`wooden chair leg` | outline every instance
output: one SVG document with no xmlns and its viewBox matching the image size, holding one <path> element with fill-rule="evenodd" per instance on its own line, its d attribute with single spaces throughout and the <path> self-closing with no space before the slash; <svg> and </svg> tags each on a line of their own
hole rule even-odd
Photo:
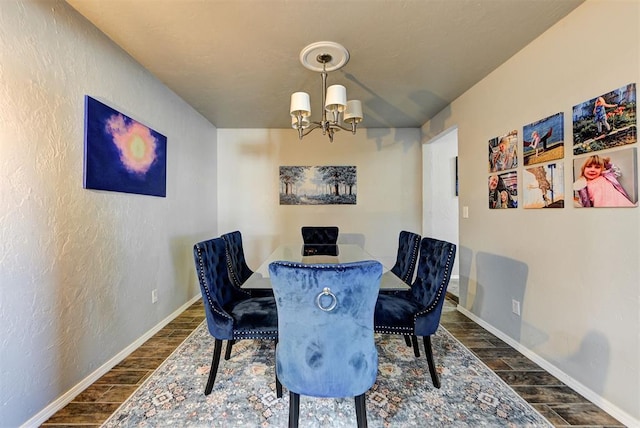
<svg viewBox="0 0 640 428">
<path fill-rule="evenodd" d="M 414 353 L 414 354 L 417 359 L 420 355 L 419 347 L 416 335 L 411 335 L 411 337 Z"/>
<path fill-rule="evenodd" d="M 368 424 L 367 425 L 366 408 L 366 393 L 364 393 L 355 397 L 355 404 L 357 423 L 357 428 L 367 428 Z"/>
<path fill-rule="evenodd" d="M 441 386 L 438 374 L 437 373 L 433 356 L 432 348 L 431 343 L 430 336 L 423 337 L 424 346 L 429 368 L 430 373 L 432 380 L 434 386 L 439 389 Z"/>
<path fill-rule="evenodd" d="M 231 339 L 233 340 L 228 340 L 227 343 L 226 348 L 224 360 L 229 360 L 231 355 L 231 351 L 234 344 L 235 344 L 235 340 Z"/>
<path fill-rule="evenodd" d="M 409 335 L 404 335 L 405 342 L 408 347 L 411 347 L 412 345 L 411 336 Z"/>
<path fill-rule="evenodd" d="M 214 349 L 212 362 L 208 379 L 205 389 L 205 395 L 209 395 L 211 393 L 215 380 L 220 359 L 222 344 L 222 340 L 215 339 Z"/>
<path fill-rule="evenodd" d="M 298 428 L 299 410 L 299 394 L 290 391 L 289 418 L 289 428 Z"/>
</svg>

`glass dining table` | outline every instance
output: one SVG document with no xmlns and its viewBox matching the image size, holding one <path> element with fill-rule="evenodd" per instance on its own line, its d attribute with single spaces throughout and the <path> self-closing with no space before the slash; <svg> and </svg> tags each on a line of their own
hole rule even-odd
<svg viewBox="0 0 640 428">
<path fill-rule="evenodd" d="M 287 244 L 277 247 L 272 253 L 262 264 L 245 282 L 242 286 L 243 289 L 272 289 L 269 277 L 269 264 L 274 261 L 287 261 L 306 264 L 345 263 L 368 260 L 376 260 L 376 258 L 367 252 L 360 246 L 351 244 L 338 244 L 335 251 L 330 252 L 336 255 L 304 255 L 303 248 L 304 244 Z M 380 286 L 380 290 L 407 290 L 411 288 L 385 266 L 381 277 Z"/>
</svg>

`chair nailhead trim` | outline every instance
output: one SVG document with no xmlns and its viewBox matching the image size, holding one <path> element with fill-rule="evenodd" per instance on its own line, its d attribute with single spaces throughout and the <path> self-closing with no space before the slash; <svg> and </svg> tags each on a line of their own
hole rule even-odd
<svg viewBox="0 0 640 428">
<path fill-rule="evenodd" d="M 226 313 L 218 311 L 214 306 L 211 297 L 209 288 L 206 279 L 204 272 L 204 261 L 203 263 L 201 248 L 197 247 L 200 280 L 208 300 L 210 308 L 217 313 L 222 316 L 228 319 L 233 320 L 231 316 Z"/>
</svg>

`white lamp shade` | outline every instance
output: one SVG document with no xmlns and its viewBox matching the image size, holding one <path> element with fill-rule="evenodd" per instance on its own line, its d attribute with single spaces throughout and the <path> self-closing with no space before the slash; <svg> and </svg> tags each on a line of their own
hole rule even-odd
<svg viewBox="0 0 640 428">
<path fill-rule="evenodd" d="M 308 118 L 303 116 L 301 121 L 301 125 L 302 129 L 305 129 L 309 127 L 310 123 L 309 119 Z M 297 116 L 291 116 L 291 122 L 293 130 L 298 128 L 298 121 Z"/>
<path fill-rule="evenodd" d="M 349 123 L 353 122 L 358 123 L 362 121 L 363 117 L 362 106 L 361 101 L 357 100 L 348 100 L 346 109 L 344 113 L 344 122 Z"/>
<path fill-rule="evenodd" d="M 347 103 L 346 87 L 340 85 L 331 85 L 327 90 L 325 105 L 326 110 L 331 112 L 336 111 L 341 112 L 345 110 Z"/>
<path fill-rule="evenodd" d="M 311 112 L 310 105 L 310 98 L 308 93 L 302 92 L 296 92 L 291 95 L 290 114 L 294 116 L 300 115 L 304 117 L 310 116 Z"/>
</svg>

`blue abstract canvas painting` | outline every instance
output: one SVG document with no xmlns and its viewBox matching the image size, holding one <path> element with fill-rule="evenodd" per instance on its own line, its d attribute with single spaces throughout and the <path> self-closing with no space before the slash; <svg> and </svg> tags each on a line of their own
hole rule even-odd
<svg viewBox="0 0 640 428">
<path fill-rule="evenodd" d="M 166 166 L 167 138 L 163 135 L 89 96 L 85 96 L 85 147 L 84 170 L 84 188 L 166 197 Z"/>
</svg>

